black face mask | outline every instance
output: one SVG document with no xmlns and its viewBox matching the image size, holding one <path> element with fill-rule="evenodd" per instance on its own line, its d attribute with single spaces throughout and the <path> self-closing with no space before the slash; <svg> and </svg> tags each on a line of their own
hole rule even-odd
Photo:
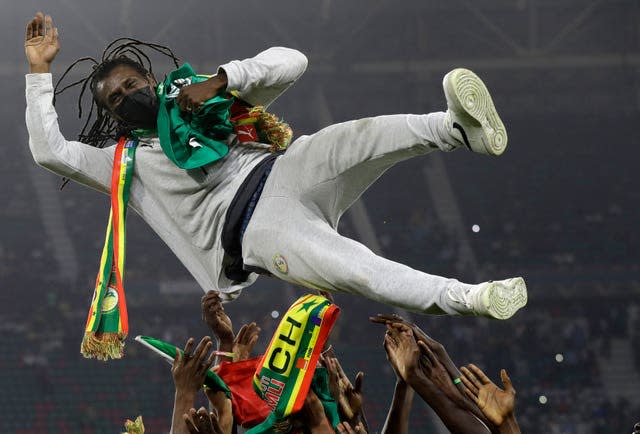
<svg viewBox="0 0 640 434">
<path fill-rule="evenodd" d="M 131 93 L 124 97 L 122 101 L 114 111 L 127 125 L 135 128 L 148 129 L 157 129 L 157 116 L 159 108 L 159 102 L 157 97 L 151 87 L 147 86 Z"/>
</svg>

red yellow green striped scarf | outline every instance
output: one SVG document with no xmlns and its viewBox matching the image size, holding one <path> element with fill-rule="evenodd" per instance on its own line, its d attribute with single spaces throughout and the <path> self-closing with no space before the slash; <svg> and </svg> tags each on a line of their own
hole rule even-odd
<svg viewBox="0 0 640 434">
<path fill-rule="evenodd" d="M 314 375 L 320 354 L 340 311 L 338 307 L 322 296 L 309 294 L 298 299 L 289 309 L 279 325 L 254 376 L 253 383 L 254 389 L 272 410 L 270 416 L 261 424 L 246 432 L 249 434 L 272 432 L 273 424 L 300 410 L 303 406 Z"/>
<path fill-rule="evenodd" d="M 111 184 L 111 209 L 106 233 L 105 244 L 103 249 L 92 302 L 89 310 L 84 337 L 81 344 L 81 352 L 84 357 L 104 360 L 121 358 L 123 354 L 124 342 L 128 332 L 128 319 L 123 282 L 125 251 L 125 220 L 130 187 L 133 171 L 135 152 L 138 140 L 122 137 L 116 146 Z"/>
</svg>

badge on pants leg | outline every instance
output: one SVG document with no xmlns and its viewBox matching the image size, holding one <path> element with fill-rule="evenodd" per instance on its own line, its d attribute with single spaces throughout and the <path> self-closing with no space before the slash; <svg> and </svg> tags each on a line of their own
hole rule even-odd
<svg viewBox="0 0 640 434">
<path fill-rule="evenodd" d="M 283 274 L 288 274 L 288 265 L 284 256 L 280 254 L 276 254 L 273 258 L 273 262 L 276 269 L 278 271 Z"/>
</svg>

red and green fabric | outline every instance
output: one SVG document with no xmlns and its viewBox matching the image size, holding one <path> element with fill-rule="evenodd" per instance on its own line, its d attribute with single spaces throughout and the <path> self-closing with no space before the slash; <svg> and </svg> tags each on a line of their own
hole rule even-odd
<svg viewBox="0 0 640 434">
<path fill-rule="evenodd" d="M 298 299 L 289 309 L 281 321 L 253 377 L 254 390 L 267 404 L 271 410 L 271 414 L 264 422 L 248 431 L 247 434 L 268 433 L 274 432 L 273 425 L 302 408 L 316 371 L 316 366 L 323 347 L 339 314 L 339 308 L 324 297 L 317 295 L 308 294 Z M 329 417 L 337 423 L 337 411 L 335 417 Z"/>
<path fill-rule="evenodd" d="M 125 339 L 128 333 L 128 318 L 125 295 L 123 286 L 126 236 L 125 225 L 127 206 L 137 144 L 138 140 L 121 137 L 116 146 L 111 184 L 111 207 L 103 250 L 93 296 L 88 315 L 84 337 L 81 344 L 81 353 L 88 358 L 96 358 L 100 360 L 117 359 L 122 357 Z"/>
<path fill-rule="evenodd" d="M 270 415 L 271 410 L 263 400 L 256 393 L 253 388 L 253 376 L 256 370 L 260 365 L 263 356 L 236 362 L 223 362 L 217 367 L 216 372 L 228 387 L 231 393 L 232 409 L 234 421 L 245 429 L 253 427 L 263 422 Z"/>
</svg>

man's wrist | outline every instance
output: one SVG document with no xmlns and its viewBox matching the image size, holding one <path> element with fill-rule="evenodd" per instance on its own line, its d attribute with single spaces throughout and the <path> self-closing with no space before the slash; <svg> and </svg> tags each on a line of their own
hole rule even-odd
<svg viewBox="0 0 640 434">
<path fill-rule="evenodd" d="M 29 65 L 30 71 L 30 73 L 49 73 L 50 71 L 50 66 L 52 66 L 48 63 L 43 63 L 45 64 L 31 64 Z"/>
<path fill-rule="evenodd" d="M 500 434 L 513 434 L 520 433 L 519 425 L 518 424 L 514 413 L 509 414 L 511 415 L 506 416 L 502 423 L 498 428 Z"/>
</svg>

